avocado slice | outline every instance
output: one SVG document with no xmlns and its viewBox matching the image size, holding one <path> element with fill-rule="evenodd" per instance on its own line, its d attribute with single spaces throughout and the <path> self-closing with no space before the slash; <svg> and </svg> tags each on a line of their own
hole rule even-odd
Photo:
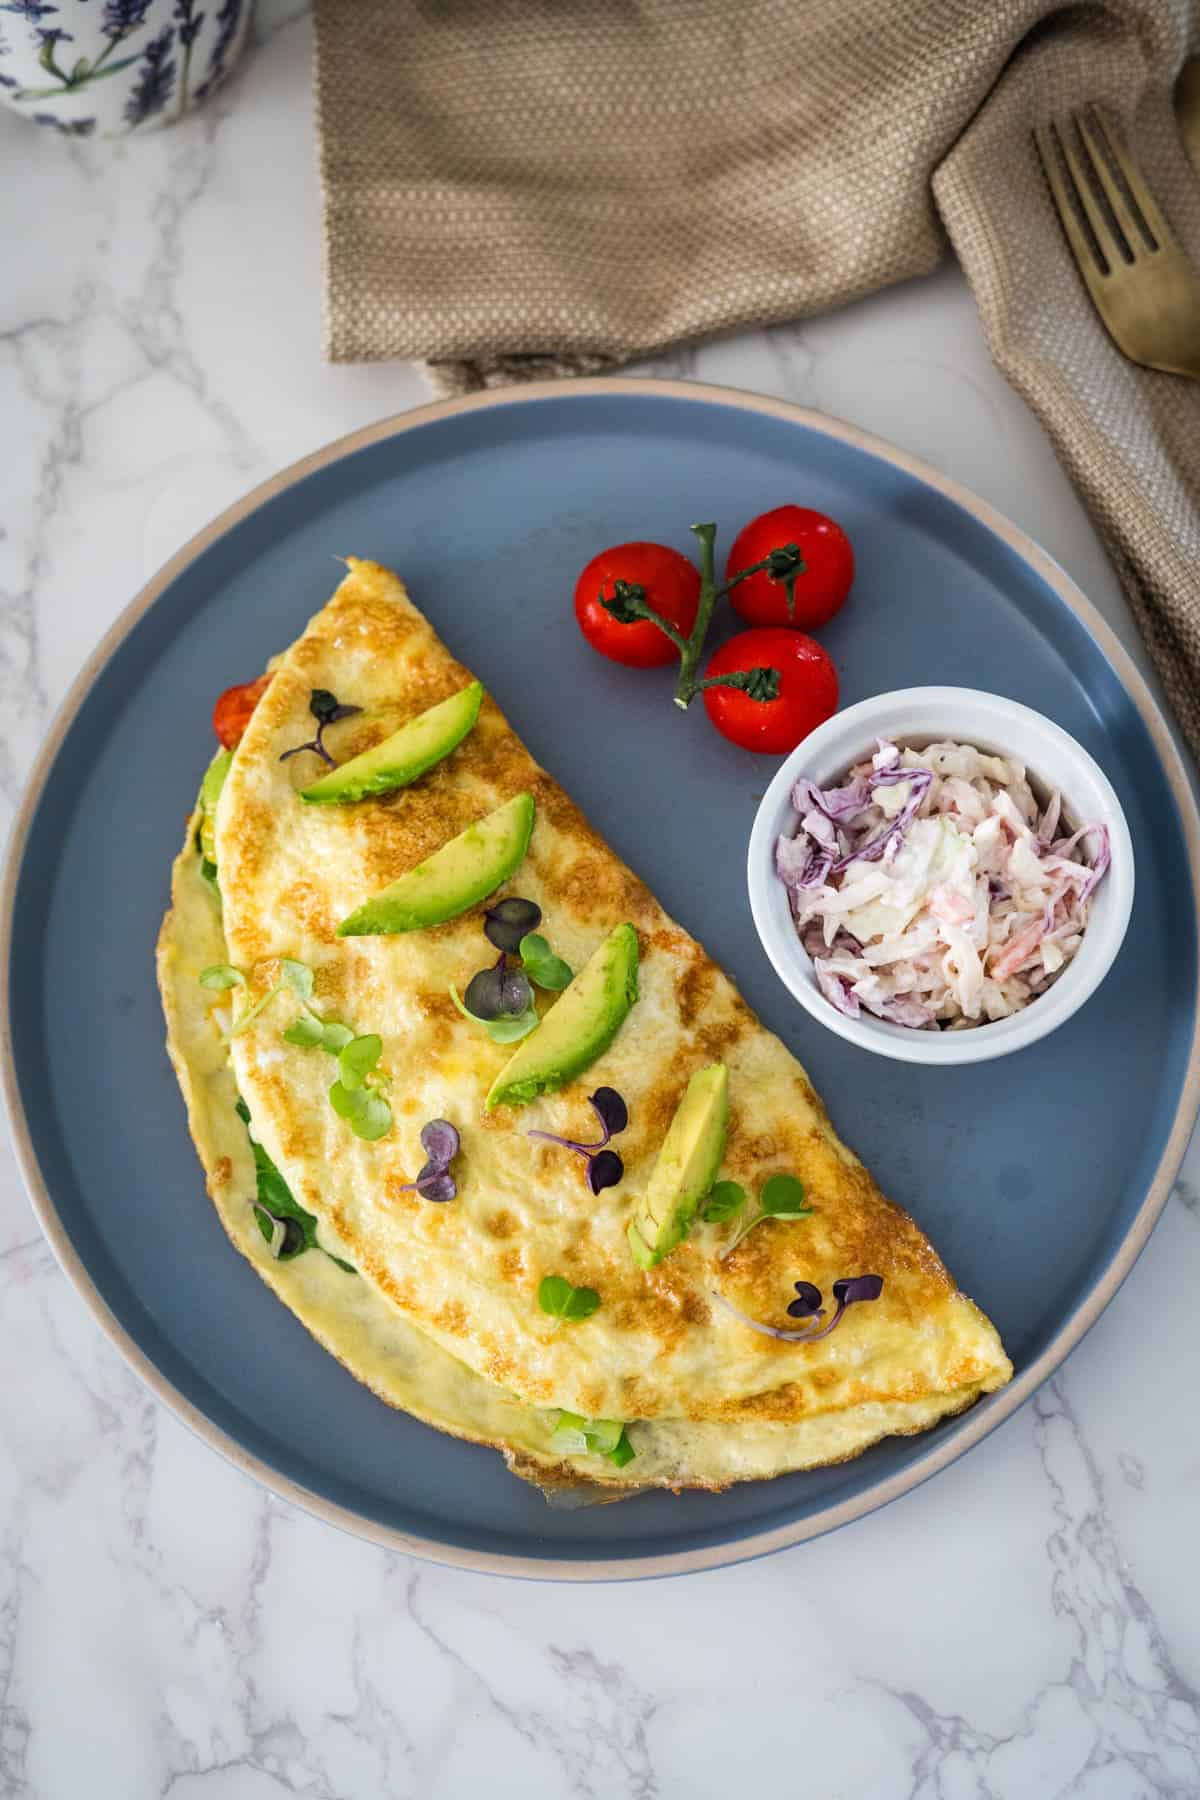
<svg viewBox="0 0 1200 1800">
<path fill-rule="evenodd" d="M 337 927 L 339 936 L 401 933 L 439 924 L 463 913 L 486 897 L 513 874 L 525 856 L 534 823 L 535 807 L 532 795 L 525 791 L 467 828 L 350 915 Z"/>
<path fill-rule="evenodd" d="M 728 1117 L 728 1074 L 725 1064 L 715 1063 L 694 1073 L 669 1127 L 635 1220 L 629 1224 L 627 1236 L 635 1261 L 645 1269 L 661 1262 L 687 1235 L 699 1203 L 715 1182 L 724 1155 Z"/>
<path fill-rule="evenodd" d="M 523 1042 L 498 1075 L 485 1102 L 489 1111 L 502 1104 L 519 1105 L 560 1087 L 586 1069 L 612 1041 L 637 996 L 638 940 L 635 928 L 626 922 L 613 930 L 563 992 L 535 1030 Z"/>
<path fill-rule="evenodd" d="M 199 792 L 198 807 L 200 813 L 199 832 L 199 847 L 204 860 L 216 867 L 215 838 L 215 818 L 218 800 L 232 761 L 233 751 L 223 748 L 215 754 L 204 775 Z"/>
<path fill-rule="evenodd" d="M 467 736 L 477 721 L 483 698 L 483 686 L 477 681 L 416 716 L 371 749 L 337 767 L 300 792 L 301 799 L 312 804 L 349 803 L 409 785 L 446 757 Z"/>
</svg>

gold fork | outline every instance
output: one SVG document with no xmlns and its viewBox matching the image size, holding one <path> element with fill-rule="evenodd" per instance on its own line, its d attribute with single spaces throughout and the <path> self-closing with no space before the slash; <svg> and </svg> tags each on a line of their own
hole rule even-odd
<svg viewBox="0 0 1200 1800">
<path fill-rule="evenodd" d="M 1127 357 L 1144 366 L 1200 380 L 1200 279 L 1177 241 L 1129 151 L 1094 107 L 1035 130 L 1037 146 L 1067 240 L 1098 312 L 1111 337 Z"/>
</svg>

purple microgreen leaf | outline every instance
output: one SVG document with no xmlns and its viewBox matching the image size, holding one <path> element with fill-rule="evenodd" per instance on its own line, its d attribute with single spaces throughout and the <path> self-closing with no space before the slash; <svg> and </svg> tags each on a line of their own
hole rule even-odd
<svg viewBox="0 0 1200 1800">
<path fill-rule="evenodd" d="M 607 1143 L 610 1137 L 625 1130 L 628 1124 L 628 1108 L 622 1096 L 613 1087 L 601 1086 L 589 1098 L 589 1102 L 596 1113 L 604 1133 L 603 1144 Z"/>
<path fill-rule="evenodd" d="M 617 1185 L 623 1179 L 624 1167 L 621 1157 L 615 1152 L 609 1149 L 602 1149 L 588 1159 L 587 1177 L 592 1193 L 598 1195 L 603 1189 Z"/>
<path fill-rule="evenodd" d="M 448 1168 L 449 1164 L 458 1153 L 461 1145 L 460 1134 L 454 1125 L 443 1119 L 435 1119 L 423 1126 L 420 1133 L 420 1141 L 432 1165 L 442 1169 Z"/>
<path fill-rule="evenodd" d="M 443 1203 L 455 1199 L 457 1194 L 457 1185 L 454 1177 L 445 1169 L 434 1169 L 431 1165 L 427 1165 L 414 1185 L 422 1199 L 430 1202 Z"/>
<path fill-rule="evenodd" d="M 318 688 L 310 690 L 309 711 L 317 721 L 318 728 L 315 737 L 282 753 L 278 760 L 283 762 L 307 750 L 317 755 L 330 767 L 335 766 L 334 759 L 324 746 L 324 732 L 331 725 L 341 720 L 361 713 L 362 707 L 340 703 L 334 694 L 328 690 Z"/>
<path fill-rule="evenodd" d="M 822 1297 L 820 1289 L 813 1284 L 805 1281 L 796 1281 L 794 1285 L 797 1297 L 787 1308 L 789 1316 L 800 1319 L 820 1315 L 822 1306 Z"/>
<path fill-rule="evenodd" d="M 522 938 L 535 931 L 542 918 L 541 908 L 534 902 L 518 896 L 509 896 L 484 911 L 484 933 L 498 950 L 511 954 L 518 953 Z"/>
<path fill-rule="evenodd" d="M 883 1278 L 876 1274 L 865 1274 L 852 1278 L 844 1278 L 835 1282 L 832 1289 L 835 1300 L 840 1304 L 846 1306 L 856 1303 L 876 1300 L 880 1297 L 883 1287 Z"/>
</svg>

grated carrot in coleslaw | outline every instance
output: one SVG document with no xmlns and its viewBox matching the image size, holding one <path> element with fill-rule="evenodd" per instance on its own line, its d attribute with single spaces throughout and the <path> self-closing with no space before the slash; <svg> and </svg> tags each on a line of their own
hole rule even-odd
<svg viewBox="0 0 1200 1800">
<path fill-rule="evenodd" d="M 800 823 L 794 836 L 781 836 L 776 847 L 776 870 L 789 891 L 793 915 L 822 994 L 850 1018 L 864 1010 L 890 1022 L 917 1029 L 961 1029 L 1005 1018 L 1025 1007 L 1056 979 L 1080 947 L 1094 893 L 1111 861 L 1108 830 L 1100 822 L 1068 828 L 1057 791 L 1040 807 L 1020 762 L 947 741 L 916 750 L 881 741 L 875 756 L 852 769 L 842 785 L 825 791 L 802 779 L 792 792 Z"/>
</svg>

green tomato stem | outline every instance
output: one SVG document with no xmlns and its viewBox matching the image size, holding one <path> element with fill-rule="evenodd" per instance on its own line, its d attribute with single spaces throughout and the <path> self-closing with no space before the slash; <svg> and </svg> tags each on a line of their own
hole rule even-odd
<svg viewBox="0 0 1200 1800">
<path fill-rule="evenodd" d="M 686 637 L 651 606 L 642 591 L 621 583 L 612 601 L 600 595 L 601 605 L 624 623 L 641 618 L 653 624 L 674 644 L 680 655 L 680 666 L 674 698 L 676 705 L 685 710 L 697 693 L 710 686 L 727 686 L 740 689 L 761 702 L 775 699 L 779 691 L 779 675 L 777 670 L 761 668 L 698 681 L 697 674 L 716 604 L 749 576 L 765 571 L 785 584 L 790 616 L 794 611 L 794 583 L 806 566 L 795 543 L 779 547 L 757 562 L 739 571 L 718 589 L 715 578 L 715 551 L 716 523 L 708 522 L 690 527 L 700 544 L 701 588 L 696 617 L 690 634 Z"/>
</svg>

